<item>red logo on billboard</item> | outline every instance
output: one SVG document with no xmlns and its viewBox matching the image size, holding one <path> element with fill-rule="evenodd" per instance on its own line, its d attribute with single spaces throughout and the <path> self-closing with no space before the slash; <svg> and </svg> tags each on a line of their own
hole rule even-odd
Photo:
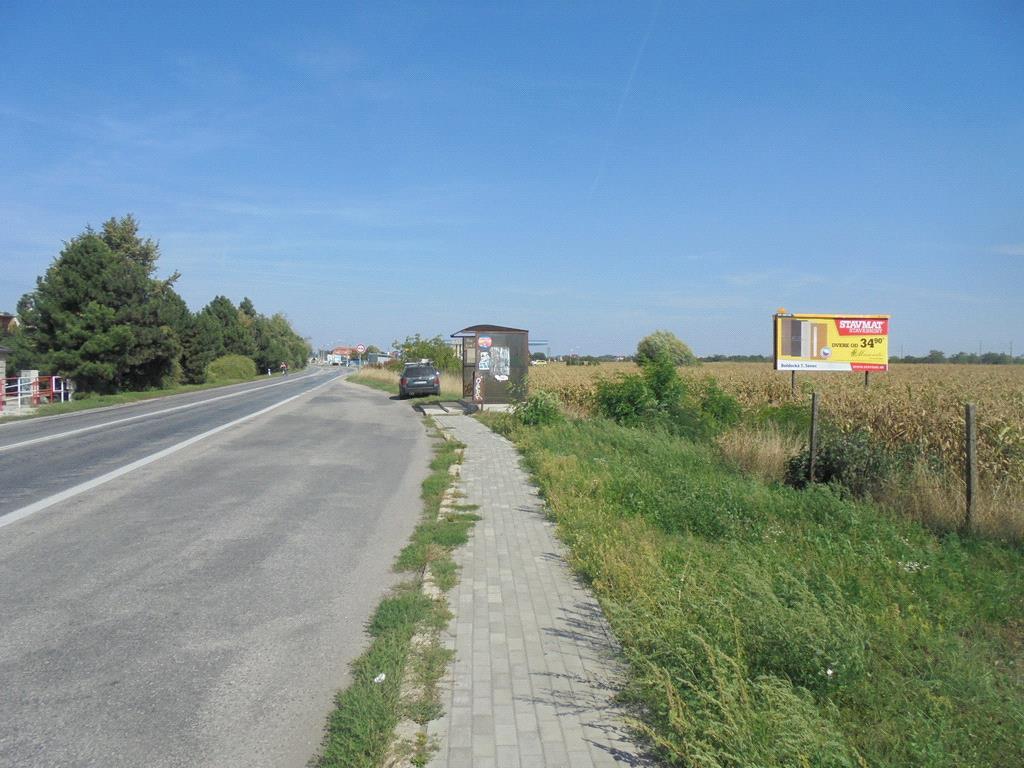
<svg viewBox="0 0 1024 768">
<path fill-rule="evenodd" d="M 889 320 L 885 318 L 837 318 L 835 322 L 839 334 L 843 336 L 867 336 L 876 335 L 883 336 L 888 335 Z"/>
<path fill-rule="evenodd" d="M 491 337 L 488 337 L 479 337 L 477 343 L 480 348 L 490 348 L 492 345 L 492 341 Z"/>
</svg>

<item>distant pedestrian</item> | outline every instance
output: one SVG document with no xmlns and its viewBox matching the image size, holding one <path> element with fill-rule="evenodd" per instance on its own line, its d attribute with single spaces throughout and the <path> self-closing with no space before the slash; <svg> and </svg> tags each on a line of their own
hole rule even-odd
<svg viewBox="0 0 1024 768">
<path fill-rule="evenodd" d="M 287 375 L 288 373 L 288 366 L 287 362 L 282 361 L 279 367 L 283 374 L 283 375 Z"/>
</svg>

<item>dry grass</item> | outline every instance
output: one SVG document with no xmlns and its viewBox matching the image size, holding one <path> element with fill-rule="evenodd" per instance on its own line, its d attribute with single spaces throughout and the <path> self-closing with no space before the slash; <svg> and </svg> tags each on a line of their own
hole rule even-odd
<svg viewBox="0 0 1024 768">
<path fill-rule="evenodd" d="M 962 461 L 964 404 L 970 402 L 977 404 L 979 469 L 984 478 L 1024 483 L 1024 366 L 944 365 L 895 365 L 888 373 L 874 374 L 867 390 L 860 375 L 816 373 L 799 374 L 797 400 L 806 400 L 812 388 L 822 393 L 822 416 L 840 428 L 864 428 L 885 445 L 896 447 L 912 444 L 926 454 L 940 457 L 947 466 L 958 467 Z M 679 370 L 684 380 L 694 381 L 709 376 L 749 410 L 792 402 L 789 373 L 773 371 L 769 363 L 714 363 Z M 556 363 L 530 370 L 530 387 L 555 392 L 564 404 L 580 412 L 593 413 L 595 381 L 638 370 L 633 363 L 616 363 L 597 366 L 567 366 Z"/>
<path fill-rule="evenodd" d="M 876 501 L 909 517 L 934 530 L 941 531 L 953 531 L 961 528 L 965 518 L 966 492 L 964 483 L 952 473 L 939 474 L 919 463 L 912 471 L 890 481 L 876 497 Z M 1018 543 L 1024 541 L 1024 490 L 1019 484 L 989 482 L 980 488 L 975 501 L 975 513 L 970 525 L 972 531 L 988 538 Z"/>
<path fill-rule="evenodd" d="M 888 373 L 874 374 L 866 390 L 861 375 L 814 373 L 799 374 L 796 398 L 791 393 L 790 375 L 762 363 L 715 363 L 679 370 L 684 381 L 695 382 L 710 375 L 752 415 L 767 407 L 808 401 L 812 389 L 823 393 L 821 408 L 824 419 L 843 430 L 865 429 L 882 445 L 896 450 L 911 446 L 942 464 L 941 472 L 920 467 L 883 490 L 877 500 L 937 530 L 959 529 L 964 513 L 963 453 L 964 449 L 964 403 L 971 402 L 978 406 L 978 461 L 981 489 L 971 530 L 986 536 L 1009 541 L 1024 541 L 1024 366 L 945 365 L 895 365 Z M 530 370 L 530 388 L 555 392 L 569 413 L 593 414 L 596 381 L 639 370 L 633 363 L 616 363 L 597 366 L 570 366 L 551 364 Z M 785 476 L 785 458 L 798 452 L 799 446 L 770 431 L 745 428 L 725 434 L 718 443 L 727 461 L 770 482 Z"/>
<path fill-rule="evenodd" d="M 773 426 L 759 428 L 741 427 L 729 431 L 719 437 L 717 443 L 723 456 L 728 463 L 736 468 L 749 473 L 768 483 L 781 482 L 785 479 L 787 461 L 801 449 L 801 440 Z"/>
</svg>

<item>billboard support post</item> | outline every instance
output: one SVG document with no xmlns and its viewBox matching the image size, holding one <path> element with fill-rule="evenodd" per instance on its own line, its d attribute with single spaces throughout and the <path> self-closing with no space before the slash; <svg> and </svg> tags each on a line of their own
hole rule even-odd
<svg viewBox="0 0 1024 768">
<path fill-rule="evenodd" d="M 796 372 L 794 369 L 791 373 L 791 396 L 796 398 L 796 393 L 797 389 L 796 384 Z"/>
<path fill-rule="evenodd" d="M 870 371 L 865 371 L 864 374 L 864 388 L 867 389 L 869 388 L 869 379 Z"/>
</svg>

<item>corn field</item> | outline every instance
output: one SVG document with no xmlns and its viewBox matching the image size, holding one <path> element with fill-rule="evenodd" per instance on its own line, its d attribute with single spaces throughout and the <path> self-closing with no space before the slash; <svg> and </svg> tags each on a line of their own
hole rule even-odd
<svg viewBox="0 0 1024 768">
<path fill-rule="evenodd" d="M 1002 483 L 1024 483 L 1024 366 L 942 365 L 894 365 L 889 372 L 872 374 L 869 388 L 865 389 L 863 375 L 838 373 L 798 373 L 796 399 L 791 393 L 790 373 L 774 371 L 767 363 L 711 363 L 679 370 L 684 380 L 697 382 L 710 377 L 749 410 L 795 402 L 808 402 L 812 389 L 822 393 L 821 412 L 828 421 L 844 429 L 864 428 L 889 447 L 915 446 L 957 471 L 962 464 L 964 448 L 964 404 L 970 402 L 977 404 L 979 470 L 983 477 Z M 530 368 L 530 388 L 554 392 L 568 409 L 582 413 L 592 413 L 596 380 L 638 371 L 633 363 L 613 363 L 596 366 L 566 366 L 558 363 Z"/>
</svg>

